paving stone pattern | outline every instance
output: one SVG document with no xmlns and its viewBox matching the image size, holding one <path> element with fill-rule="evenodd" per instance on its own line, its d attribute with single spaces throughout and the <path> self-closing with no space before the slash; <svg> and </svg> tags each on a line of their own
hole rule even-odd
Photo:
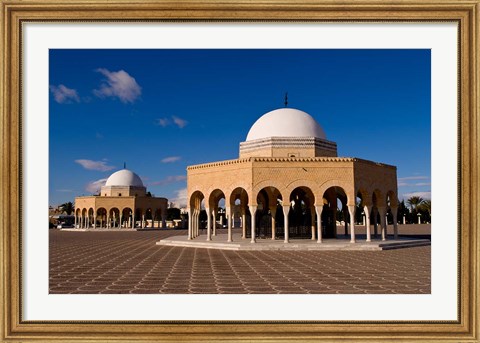
<svg viewBox="0 0 480 343">
<path fill-rule="evenodd" d="M 395 294 L 430 293 L 431 246 L 382 251 L 227 251 L 223 250 L 158 246 L 155 241 L 174 235 L 187 234 L 184 230 L 109 232 L 65 232 L 50 229 L 50 293 L 95 294 L 121 293 L 212 294 Z"/>
</svg>

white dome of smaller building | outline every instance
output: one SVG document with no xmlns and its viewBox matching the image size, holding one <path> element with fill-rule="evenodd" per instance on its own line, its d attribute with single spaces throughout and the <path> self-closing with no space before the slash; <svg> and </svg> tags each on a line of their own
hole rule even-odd
<svg viewBox="0 0 480 343">
<path fill-rule="evenodd" d="M 127 169 L 122 169 L 112 174 L 107 180 L 105 186 L 125 186 L 144 187 L 143 183 L 139 176 L 133 172 Z"/>
<path fill-rule="evenodd" d="M 271 137 L 314 137 L 322 139 L 327 139 L 323 129 L 312 116 L 307 113 L 297 109 L 291 108 L 280 108 L 266 113 L 255 122 L 249 131 L 246 140 L 247 141 Z"/>
</svg>

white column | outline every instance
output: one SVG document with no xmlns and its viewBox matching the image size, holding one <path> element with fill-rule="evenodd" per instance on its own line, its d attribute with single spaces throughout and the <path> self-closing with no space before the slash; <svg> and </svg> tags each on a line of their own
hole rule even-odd
<svg viewBox="0 0 480 343">
<path fill-rule="evenodd" d="M 135 213 L 136 212 L 132 211 L 132 229 L 136 228 L 135 227 Z"/>
<path fill-rule="evenodd" d="M 367 242 L 371 242 L 371 237 L 370 220 L 370 216 L 371 206 L 366 206 L 365 204 L 364 209 L 365 218 L 364 216 L 365 222 L 366 236 L 366 240 Z"/>
<path fill-rule="evenodd" d="M 421 224 L 421 216 L 420 215 L 416 215 L 418 216 L 418 224 Z"/>
<path fill-rule="evenodd" d="M 194 217 L 194 233 L 195 237 L 198 237 L 199 235 L 199 214 L 200 210 L 195 210 Z"/>
<path fill-rule="evenodd" d="M 355 212 L 356 206 L 354 205 L 350 205 L 349 204 L 348 209 L 350 216 L 350 230 L 351 238 L 350 243 L 354 243 L 356 242 L 355 237 Z"/>
<path fill-rule="evenodd" d="M 289 227 L 288 216 L 290 209 L 290 205 L 286 206 L 282 206 L 284 215 L 284 243 L 289 243 Z"/>
<path fill-rule="evenodd" d="M 192 239 L 192 212 L 190 208 L 187 208 L 188 218 L 188 226 L 187 239 L 190 240 Z"/>
<path fill-rule="evenodd" d="M 96 212 L 97 214 L 96 209 L 94 209 L 93 216 L 93 227 L 95 230 L 96 226 L 96 218 L 97 218 L 96 214 Z"/>
<path fill-rule="evenodd" d="M 74 227 L 77 228 L 77 214 L 75 214 L 75 218 Z"/>
<path fill-rule="evenodd" d="M 404 214 L 403 216 L 403 225 L 407 224 L 406 223 L 406 218 Z"/>
<path fill-rule="evenodd" d="M 272 227 L 271 229 L 272 235 L 271 239 L 274 240 L 275 240 L 276 234 L 276 207 L 272 207 L 270 208 L 271 216 L 271 223 Z"/>
<path fill-rule="evenodd" d="M 242 212 L 242 239 L 245 239 L 246 237 L 246 210 L 245 208 Z"/>
<path fill-rule="evenodd" d="M 211 241 L 211 215 L 212 215 L 209 208 L 206 208 L 207 218 L 207 241 Z"/>
<path fill-rule="evenodd" d="M 384 207 L 378 207 L 378 211 L 380 216 L 381 233 L 382 241 L 385 241 L 386 239 L 386 208 Z"/>
<path fill-rule="evenodd" d="M 232 212 L 230 207 L 226 207 L 226 215 L 228 219 L 227 223 L 228 229 L 227 242 L 232 242 L 232 222 L 230 219 L 231 215 L 231 211 Z M 221 218 L 223 218 L 222 216 Z"/>
<path fill-rule="evenodd" d="M 321 217 L 323 209 L 323 205 L 316 205 L 315 207 L 317 218 L 317 243 L 322 243 L 322 226 Z"/>
<path fill-rule="evenodd" d="M 119 221 L 120 225 L 119 223 L 119 228 L 123 228 L 122 227 L 123 222 L 122 221 L 123 217 L 121 213 L 120 214 L 120 223 Z"/>
<path fill-rule="evenodd" d="M 146 215 L 142 214 L 142 222 L 141 227 L 144 228 L 145 226 L 145 216 Z"/>
<path fill-rule="evenodd" d="M 111 214 L 107 213 L 107 217 L 106 228 L 109 229 L 110 227 L 110 215 Z"/>
<path fill-rule="evenodd" d="M 216 236 L 216 218 L 217 210 L 215 209 L 214 208 L 212 212 L 213 220 L 212 235 L 215 236 Z"/>
<path fill-rule="evenodd" d="M 256 228 L 255 217 L 257 209 L 257 205 L 250 205 L 249 207 L 251 215 L 251 243 L 255 243 L 256 241 L 255 236 Z"/>
<path fill-rule="evenodd" d="M 315 216 L 316 210 L 315 212 L 315 207 L 312 206 L 311 211 L 311 227 L 312 235 L 311 240 L 316 240 L 316 236 L 315 231 L 316 230 L 315 225 Z"/>
<path fill-rule="evenodd" d="M 398 239 L 398 230 L 397 215 L 398 207 L 392 207 L 391 205 L 391 210 L 393 218 L 394 237 L 394 239 Z"/>
<path fill-rule="evenodd" d="M 193 209 L 192 212 L 192 238 L 196 238 L 197 237 L 196 226 L 196 214 L 197 210 L 195 209 Z"/>
</svg>

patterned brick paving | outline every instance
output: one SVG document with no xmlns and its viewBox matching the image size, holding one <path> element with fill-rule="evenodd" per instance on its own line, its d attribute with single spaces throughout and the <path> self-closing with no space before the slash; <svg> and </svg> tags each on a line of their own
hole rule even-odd
<svg viewBox="0 0 480 343">
<path fill-rule="evenodd" d="M 172 293 L 269 294 L 351 294 L 355 293 L 382 294 L 430 293 L 430 246 L 384 251 L 233 251 L 157 246 L 155 242 L 165 237 L 187 233 L 181 230 L 129 232 L 62 232 L 50 229 L 50 293 L 142 293 Z"/>
</svg>

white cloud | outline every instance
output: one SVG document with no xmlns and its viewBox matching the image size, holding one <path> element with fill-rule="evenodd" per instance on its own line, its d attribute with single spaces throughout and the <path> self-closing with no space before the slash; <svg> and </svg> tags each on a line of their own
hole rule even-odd
<svg viewBox="0 0 480 343">
<path fill-rule="evenodd" d="M 172 156 L 164 158 L 160 161 L 163 163 L 172 163 L 180 160 L 182 158 L 179 156 Z"/>
<path fill-rule="evenodd" d="M 172 123 L 178 127 L 180 128 L 184 128 L 188 123 L 188 121 L 176 116 L 171 116 L 171 119 L 166 117 L 162 118 L 156 119 L 155 124 L 164 127 L 166 127 L 172 124 Z"/>
<path fill-rule="evenodd" d="M 187 177 L 184 175 L 178 175 L 174 176 L 169 176 L 162 180 L 153 182 L 152 181 L 151 185 L 157 185 L 155 186 L 171 184 L 176 182 L 185 181 Z"/>
<path fill-rule="evenodd" d="M 188 200 L 187 197 L 187 188 L 183 188 L 175 191 L 175 195 L 173 199 L 171 199 L 171 203 L 172 201 L 174 205 L 174 207 L 180 208 L 184 208 L 187 207 Z"/>
<path fill-rule="evenodd" d="M 111 170 L 115 168 L 115 166 L 106 165 L 108 164 L 105 160 L 101 161 L 96 161 L 84 159 L 78 159 L 74 161 L 79 164 L 86 169 L 91 170 L 103 171 L 107 171 Z"/>
<path fill-rule="evenodd" d="M 420 182 L 422 183 L 417 183 L 413 185 L 415 186 L 430 186 L 431 184 L 432 183 L 424 182 Z"/>
<path fill-rule="evenodd" d="M 410 176 L 408 177 L 402 177 L 397 179 L 398 181 L 399 182 L 413 180 L 427 180 L 430 178 L 427 176 Z"/>
<path fill-rule="evenodd" d="M 80 102 L 80 99 L 78 94 L 76 90 L 75 89 L 71 89 L 67 87 L 62 84 L 58 86 L 51 85 L 50 90 L 52 93 L 56 102 L 59 103 L 71 103 L 72 101 L 79 102 Z"/>
<path fill-rule="evenodd" d="M 133 103 L 141 94 L 141 88 L 133 77 L 123 70 L 112 72 L 104 68 L 100 68 L 95 71 L 100 73 L 106 77 L 106 78 L 101 85 L 100 89 L 96 89 L 93 91 L 96 96 L 101 98 L 110 97 L 116 97 L 120 99 L 123 103 Z"/>
<path fill-rule="evenodd" d="M 103 178 L 98 180 L 89 182 L 86 187 L 85 190 L 91 193 L 98 193 L 100 190 L 102 186 L 104 186 L 107 180 L 107 178 Z"/>
<path fill-rule="evenodd" d="M 420 197 L 424 199 L 431 199 L 431 191 L 428 191 L 424 192 L 412 192 L 403 194 L 402 197 L 403 199 L 407 199 L 411 197 L 416 196 Z"/>
<path fill-rule="evenodd" d="M 156 125 L 158 125 L 164 127 L 168 126 L 170 123 L 168 119 L 169 118 L 161 118 L 156 120 Z"/>
<path fill-rule="evenodd" d="M 180 128 L 181 128 L 185 127 L 188 123 L 187 121 L 183 119 L 176 116 L 172 116 L 173 122 Z"/>
</svg>

